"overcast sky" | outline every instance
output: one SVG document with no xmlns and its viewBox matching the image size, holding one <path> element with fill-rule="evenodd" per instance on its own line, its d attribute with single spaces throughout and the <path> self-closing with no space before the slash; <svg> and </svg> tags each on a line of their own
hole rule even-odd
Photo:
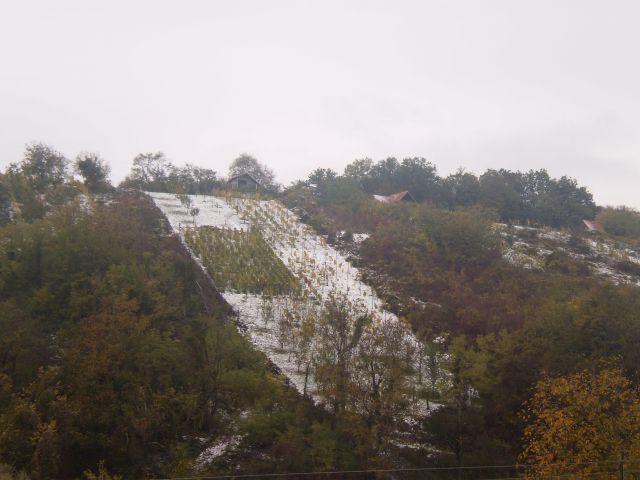
<svg viewBox="0 0 640 480">
<path fill-rule="evenodd" d="M 163 151 L 175 164 L 196 163 L 225 174 L 230 161 L 245 151 L 272 167 L 283 184 L 302 177 L 318 166 L 341 169 L 355 158 L 423 156 L 436 164 L 442 175 L 461 167 L 479 174 L 487 168 L 548 169 L 553 176 L 571 175 L 590 188 L 599 204 L 625 204 L 640 207 L 640 27 L 640 1 L 535 0 L 357 1 L 202 0 L 0 1 L 0 168 L 20 159 L 26 142 L 44 141 L 71 157 L 83 150 L 97 151 L 111 163 L 114 182 L 128 174 L 132 159 L 138 152 Z"/>
</svg>

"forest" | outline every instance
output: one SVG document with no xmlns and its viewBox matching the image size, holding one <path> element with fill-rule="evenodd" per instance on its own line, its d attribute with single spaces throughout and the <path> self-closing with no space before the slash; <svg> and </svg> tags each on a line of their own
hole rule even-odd
<svg viewBox="0 0 640 480">
<path fill-rule="evenodd" d="M 317 169 L 307 180 L 318 188 L 310 190 L 302 184 L 286 193 L 285 204 L 305 212 L 307 221 L 321 232 L 340 232 L 348 240 L 357 231 L 371 234 L 359 247 L 354 261 L 367 270 L 368 277 L 398 314 L 410 320 L 414 330 L 424 339 L 446 338 L 446 349 L 452 357 L 452 382 L 442 393 L 447 402 L 424 421 L 425 440 L 445 451 L 454 452 L 459 465 L 480 465 L 489 463 L 552 464 L 557 467 L 532 468 L 531 475 L 567 473 L 570 464 L 614 462 L 624 448 L 632 458 L 638 456 L 637 444 L 640 426 L 635 417 L 618 425 L 617 411 L 638 408 L 638 358 L 635 346 L 640 339 L 640 288 L 636 285 L 612 284 L 587 271 L 569 256 L 551 255 L 541 271 L 515 267 L 502 257 L 503 242 L 495 233 L 495 222 L 520 220 L 548 227 L 558 226 L 555 221 L 544 222 L 534 207 L 529 215 L 506 216 L 501 209 L 490 208 L 485 201 L 452 207 L 434 201 L 386 205 L 372 200 L 349 175 L 353 163 L 339 177 Z M 615 239 L 637 246 L 635 227 L 640 216 L 629 208 L 596 208 L 592 203 L 589 211 Z M 587 234 L 578 228 L 579 209 L 572 214 L 570 208 L 559 216 L 576 220 L 562 223 L 573 243 L 585 242 Z M 577 196 L 590 200 L 590 194 L 572 180 L 554 181 L 573 185 Z M 609 407 L 589 411 L 582 401 L 605 402 Z M 379 176 L 393 185 L 386 192 L 398 189 L 394 177 Z M 357 175 L 360 181 L 377 178 L 379 174 Z M 589 445 L 588 449 L 574 447 L 576 438 Z M 555 434 L 546 430 L 556 422 L 571 422 L 558 425 Z M 532 179 L 537 172 L 511 176 Z M 521 205 L 528 203 L 521 194 Z M 506 202 L 512 208 L 519 203 Z M 340 233 L 334 239 L 341 243 Z"/>
<path fill-rule="evenodd" d="M 502 478 L 513 474 L 523 478 L 605 478 L 624 450 L 630 466 L 640 458 L 640 286 L 612 283 L 585 269 L 571 255 L 551 254 L 542 269 L 521 269 L 503 258 L 504 240 L 495 231 L 496 223 L 563 229 L 577 246 L 587 240 L 580 221 L 596 218 L 613 240 L 635 248 L 640 241 L 640 213 L 628 208 L 597 206 L 588 190 L 569 177 L 551 178 L 545 170 L 525 172 L 490 170 L 479 176 L 462 171 L 440 178 L 434 165 L 423 159 L 355 160 L 341 174 L 322 168 L 284 189 L 271 183 L 264 196 L 278 199 L 350 258 L 392 312 L 405 321 L 426 347 L 437 348 L 447 375 L 428 389 L 438 406 L 419 419 L 412 432 L 414 445 L 392 444 L 390 428 L 406 408 L 398 396 L 408 385 L 399 383 L 370 397 L 351 374 L 374 359 L 387 362 L 398 381 L 408 378 L 391 356 L 355 355 L 367 351 L 361 339 L 371 338 L 370 353 L 394 338 L 362 335 L 364 324 L 350 323 L 339 299 L 323 306 L 319 333 L 321 378 L 333 408 L 324 408 L 292 389 L 283 374 L 238 330 L 233 313 L 143 190 L 191 194 L 206 194 L 223 187 L 223 178 L 208 168 L 174 166 L 161 153 L 137 155 L 128 178 L 117 189 L 108 182 L 109 166 L 97 153 L 82 153 L 72 163 L 46 144 L 30 144 L 21 160 L 0 175 L 0 406 L 0 478 L 158 478 L 206 475 L 403 469 L 388 478 Z M 191 231 L 189 244 L 202 257 L 216 284 L 228 279 L 229 287 L 250 292 L 267 289 L 279 295 L 298 288 L 284 264 L 270 254 L 262 234 L 254 230 L 229 233 L 205 229 Z M 238 443 L 228 455 L 197 469 L 203 445 L 226 440 Z M 382 204 L 370 196 L 410 190 L 416 203 Z M 238 271 L 244 258 L 255 258 L 257 275 L 249 276 Z M 508 465 L 509 471 L 463 469 L 488 465 Z M 387 478 L 380 473 L 351 473 L 349 478 Z M 365 403 L 375 397 L 367 416 L 358 406 Z M 234 166 L 262 167 L 246 158 Z M 367 239 L 354 243 L 354 235 L 367 233 Z"/>
<path fill-rule="evenodd" d="M 40 145 L 35 155 L 28 149 L 22 162 L 2 177 L 3 185 L 23 205 L 32 205 L 0 229 L 0 419 L 0 458 L 2 475 L 26 475 L 30 478 L 137 478 L 186 475 L 193 472 L 195 459 L 210 439 L 243 436 L 234 458 L 208 468 L 210 473 L 252 473 L 365 466 L 372 455 L 361 419 L 348 417 L 341 423 L 296 394 L 272 366 L 238 331 L 228 306 L 212 288 L 176 237 L 167 235 L 165 222 L 146 196 L 129 190 L 114 191 L 106 197 L 87 196 L 87 186 L 65 174 L 63 157 Z M 60 175 L 48 166 L 60 159 Z"/>
</svg>

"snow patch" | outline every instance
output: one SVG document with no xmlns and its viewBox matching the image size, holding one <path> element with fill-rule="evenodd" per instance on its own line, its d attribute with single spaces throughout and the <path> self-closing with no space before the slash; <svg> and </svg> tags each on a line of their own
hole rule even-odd
<svg viewBox="0 0 640 480">
<path fill-rule="evenodd" d="M 239 218 L 236 212 L 223 200 L 216 197 L 203 195 L 188 195 L 192 202 L 191 209 L 198 209 L 198 213 L 194 216 L 191 215 L 188 208 L 173 194 L 152 192 L 146 192 L 153 200 L 167 218 L 172 228 L 176 232 L 181 232 L 184 225 L 209 226 L 226 229 L 230 229 L 247 230 L 250 226 Z"/>
<path fill-rule="evenodd" d="M 225 437 L 218 440 L 201 452 L 197 458 L 194 465 L 196 470 L 200 470 L 210 464 L 230 450 L 236 447 L 241 441 L 242 437 L 238 435 L 236 435 L 229 437 Z"/>
<path fill-rule="evenodd" d="M 366 240 L 370 237 L 370 234 L 366 233 L 354 233 L 353 236 L 353 241 L 357 244 L 361 243 Z"/>
<path fill-rule="evenodd" d="M 275 297 L 269 301 L 274 303 L 274 319 L 265 322 L 264 310 L 265 300 L 262 296 L 257 295 L 229 292 L 223 292 L 222 295 L 238 314 L 240 322 L 245 325 L 251 342 L 258 350 L 263 352 L 283 373 L 298 392 L 306 394 L 317 400 L 315 384 L 310 375 L 305 384 L 305 373 L 300 367 L 293 352 L 283 348 L 275 325 L 277 321 L 277 314 L 290 299 L 283 297 Z"/>
<path fill-rule="evenodd" d="M 371 318 L 373 328 L 381 328 L 389 322 L 400 323 L 405 343 L 412 348 L 420 345 L 409 326 L 385 309 L 384 303 L 371 287 L 362 282 L 360 271 L 351 265 L 344 255 L 329 245 L 326 240 L 300 221 L 295 214 L 275 200 L 265 201 L 243 197 L 230 197 L 225 200 L 218 197 L 190 195 L 192 207 L 200 210 L 193 216 L 174 194 L 148 193 L 166 216 L 173 230 L 179 234 L 184 243 L 184 224 L 191 225 L 241 229 L 258 228 L 267 244 L 304 287 L 302 308 L 321 308 L 327 300 L 337 297 L 345 297 L 354 316 L 367 313 Z M 317 388 L 311 375 L 306 375 L 306 365 L 283 339 L 283 332 L 278 325 L 287 307 L 298 300 L 283 296 L 268 298 L 229 291 L 223 291 L 222 295 L 238 314 L 240 323 L 246 326 L 251 342 L 277 366 L 299 392 L 318 400 Z M 425 402 L 417 401 L 412 409 L 411 416 L 422 416 L 429 413 Z M 354 240 L 363 241 L 368 234 L 354 234 Z M 202 263 L 196 259 L 202 268 Z"/>
</svg>

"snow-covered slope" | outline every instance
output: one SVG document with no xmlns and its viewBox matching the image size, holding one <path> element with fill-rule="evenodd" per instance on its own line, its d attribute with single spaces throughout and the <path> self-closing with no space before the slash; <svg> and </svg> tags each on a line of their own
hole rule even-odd
<svg viewBox="0 0 640 480">
<path fill-rule="evenodd" d="M 188 225 L 211 226 L 220 228 L 245 230 L 250 227 L 247 223 L 242 221 L 234 210 L 223 200 L 213 196 L 197 195 L 188 195 L 192 203 L 191 208 L 197 209 L 197 213 L 192 216 L 188 208 L 179 199 L 175 194 L 151 192 L 146 192 L 160 209 L 167 219 L 175 232 L 180 232 Z"/>
<path fill-rule="evenodd" d="M 353 307 L 373 315 L 377 320 L 388 319 L 398 320 L 395 315 L 385 310 L 381 301 L 372 288 L 362 282 L 359 271 L 351 265 L 343 255 L 327 243 L 323 237 L 319 236 L 308 226 L 299 221 L 296 216 L 277 201 L 264 201 L 236 198 L 231 200 L 241 219 L 260 228 L 266 241 L 270 244 L 276 254 L 295 275 L 303 281 L 310 294 L 323 301 L 339 292 L 347 296 Z"/>
<path fill-rule="evenodd" d="M 577 269 L 581 275 L 592 275 L 617 283 L 640 284 L 640 251 L 602 234 L 592 234 L 586 237 L 577 236 L 559 231 L 512 225 L 496 224 L 495 230 L 504 240 L 503 256 L 511 263 L 528 269 L 541 270 L 553 270 L 554 266 L 558 266 L 563 256 L 570 260 L 573 265 L 566 263 L 560 267 Z"/>
<path fill-rule="evenodd" d="M 254 345 L 268 356 L 273 363 L 277 365 L 299 391 L 315 396 L 317 392 L 313 379 L 303 365 L 302 355 L 288 339 L 281 326 L 282 315 L 294 310 L 307 312 L 315 308 L 319 311 L 326 300 L 338 296 L 345 299 L 355 318 L 366 313 L 371 319 L 372 328 L 387 329 L 390 324 L 395 324 L 402 332 L 401 348 L 407 348 L 406 358 L 410 358 L 419 345 L 409 327 L 393 314 L 385 310 L 382 302 L 373 289 L 360 280 L 360 272 L 349 263 L 345 257 L 277 201 L 266 201 L 244 197 L 233 197 L 191 196 L 189 209 L 176 195 L 160 193 L 148 193 L 166 216 L 174 231 L 184 240 L 186 228 L 208 226 L 223 229 L 239 229 L 258 228 L 267 244 L 300 282 L 303 287 L 303 296 L 297 299 L 283 296 L 266 298 L 260 295 L 226 291 L 221 292 L 225 299 L 237 311 L 240 320 L 247 328 Z M 424 406 L 417 402 L 413 408 L 422 411 Z"/>
</svg>

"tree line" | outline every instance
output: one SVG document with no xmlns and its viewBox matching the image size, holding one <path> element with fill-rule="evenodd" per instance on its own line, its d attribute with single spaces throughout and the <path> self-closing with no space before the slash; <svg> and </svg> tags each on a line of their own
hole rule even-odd
<svg viewBox="0 0 640 480">
<path fill-rule="evenodd" d="M 119 186 L 126 188 L 134 188 L 149 191 L 169 192 L 183 194 L 207 194 L 224 186 L 226 180 L 220 176 L 213 170 L 189 164 L 183 167 L 176 166 L 170 162 L 162 151 L 153 153 L 141 153 L 134 158 L 131 172 Z M 242 154 L 232 161 L 229 167 L 228 176 L 231 177 L 245 173 L 251 175 L 265 191 L 271 191 L 276 192 L 279 188 L 275 181 L 275 176 L 272 170 L 250 155 Z"/>
<path fill-rule="evenodd" d="M 342 176 L 330 169 L 317 168 L 309 176 L 305 182 L 316 185 L 321 194 L 351 196 L 350 190 L 358 189 L 367 194 L 389 194 L 408 189 L 416 200 L 442 208 L 453 209 L 476 206 L 496 211 L 498 220 L 509 223 L 546 225 L 554 227 L 576 227 L 585 219 L 593 219 L 598 212 L 591 193 L 570 177 L 551 178 L 546 170 L 527 171 L 489 170 L 479 176 L 460 170 L 445 177 L 439 176 L 435 165 L 420 157 L 398 160 L 392 157 L 377 162 L 367 159 L 356 160 L 346 166 Z M 72 162 L 48 145 L 41 143 L 27 145 L 23 160 L 10 165 L 0 179 L 0 222 L 8 222 L 11 217 L 10 201 L 20 204 L 26 218 L 40 218 L 49 204 L 59 203 L 73 195 L 64 179 L 73 172 L 81 176 L 84 188 L 93 193 L 106 192 L 113 188 L 109 182 L 110 166 L 97 153 L 83 152 Z M 162 151 L 138 154 L 133 160 L 130 174 L 121 182 L 120 187 L 185 194 L 205 194 L 224 186 L 225 180 L 214 170 L 190 164 L 175 166 Z M 245 173 L 250 174 L 266 192 L 278 193 L 281 189 L 271 169 L 250 155 L 242 154 L 231 163 L 228 170 L 229 177 Z M 602 221 L 611 233 L 638 237 L 638 219 L 630 218 L 627 211 L 613 209 L 602 214 Z"/>
<path fill-rule="evenodd" d="M 502 169 L 496 170 L 490 169 L 478 176 L 461 169 L 445 177 L 439 176 L 435 165 L 420 157 L 398 160 L 392 157 L 376 162 L 368 158 L 356 160 L 345 167 L 343 176 L 330 169 L 317 169 L 309 175 L 307 182 L 318 185 L 322 192 L 338 189 L 361 188 L 365 193 L 386 195 L 407 189 L 418 202 L 426 202 L 437 207 L 451 209 L 474 206 L 495 210 L 500 221 L 510 223 L 548 225 L 554 227 L 575 227 L 584 219 L 593 219 L 597 212 L 593 197 L 586 187 L 578 185 L 575 179 L 565 176 L 553 179 L 545 169 L 524 172 Z"/>
</svg>

